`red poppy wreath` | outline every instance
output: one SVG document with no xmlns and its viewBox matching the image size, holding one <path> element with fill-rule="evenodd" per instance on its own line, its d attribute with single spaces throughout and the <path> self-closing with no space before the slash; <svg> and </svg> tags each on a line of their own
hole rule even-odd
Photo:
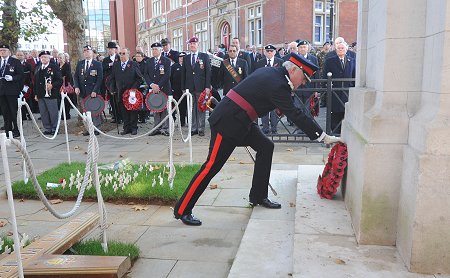
<svg viewBox="0 0 450 278">
<path fill-rule="evenodd" d="M 123 103 L 126 109 L 130 111 L 131 110 L 137 110 L 141 109 L 143 102 L 143 97 L 142 93 L 138 90 L 133 88 L 126 90 L 123 94 Z"/>
<path fill-rule="evenodd" d="M 341 183 L 347 163 L 348 154 L 346 144 L 342 143 L 337 143 L 331 150 L 328 157 L 328 161 L 325 166 L 322 175 L 319 175 L 317 185 L 317 191 L 321 198 L 332 199 Z"/>
</svg>

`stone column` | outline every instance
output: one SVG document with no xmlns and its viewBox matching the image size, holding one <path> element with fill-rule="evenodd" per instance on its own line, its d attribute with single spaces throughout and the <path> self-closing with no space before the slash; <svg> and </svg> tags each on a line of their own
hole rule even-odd
<svg viewBox="0 0 450 278">
<path fill-rule="evenodd" d="M 373 1 L 363 0 L 359 2 L 358 31 L 357 78 L 357 87 L 351 90 L 343 127 L 343 135 L 349 146 L 349 163 L 346 190 L 346 203 L 351 214 L 357 240 L 361 244 L 396 245 L 398 207 L 403 159 L 403 149 L 407 142 L 410 115 L 420 98 L 424 42 L 423 35 L 425 28 L 425 0 L 415 1 L 413 6 L 408 0 L 391 1 L 387 0 Z"/>
<path fill-rule="evenodd" d="M 448 141 L 450 136 L 450 4 L 446 1 L 427 1 L 426 9 L 426 18 L 425 49 L 421 63 L 423 63 L 422 86 L 422 97 L 419 109 L 411 119 L 409 125 L 409 135 L 408 144 L 404 147 L 403 164 L 403 172 L 400 193 L 397 247 L 408 268 L 413 272 L 430 273 L 445 273 L 450 274 L 450 145 Z"/>
</svg>

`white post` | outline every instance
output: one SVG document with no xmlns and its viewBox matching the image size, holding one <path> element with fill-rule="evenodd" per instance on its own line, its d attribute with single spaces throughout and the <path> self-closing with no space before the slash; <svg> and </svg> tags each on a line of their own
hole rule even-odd
<svg viewBox="0 0 450 278">
<path fill-rule="evenodd" d="M 22 110 L 21 110 L 24 100 L 23 102 L 20 96 L 17 100 L 18 104 L 18 111 L 17 116 L 18 114 L 17 120 L 20 137 L 21 144 L 24 150 L 26 149 L 26 143 L 24 137 L 23 129 L 22 114 Z M 28 182 L 28 178 L 26 164 L 24 158 L 23 161 L 23 179 L 26 184 Z"/>
<path fill-rule="evenodd" d="M 189 93 L 187 96 L 187 102 L 188 120 L 188 135 L 189 147 L 190 157 L 190 161 L 191 165 L 193 163 L 192 146 L 192 137 L 191 133 L 192 129 L 192 112 L 193 106 L 192 102 L 193 102 L 192 98 L 192 94 L 190 94 L 189 90 L 190 89 L 186 89 L 186 92 Z"/>
<path fill-rule="evenodd" d="M 68 135 L 67 126 L 67 122 L 65 108 L 64 102 L 66 97 L 67 99 L 67 95 L 68 94 L 65 93 L 61 94 L 62 98 L 61 102 L 63 118 L 64 118 L 64 125 L 65 133 L 66 145 L 68 157 L 68 163 L 71 164 L 71 159 L 69 142 Z"/>
<path fill-rule="evenodd" d="M 20 278 L 24 278 L 21 256 L 20 247 L 20 243 L 17 226 L 15 210 L 14 206 L 12 188 L 11 184 L 9 167 L 6 146 L 7 137 L 6 139 L 6 133 L 0 133 L 0 145 L 2 156 L 3 168 L 4 166 L 5 184 L 7 189 L 8 201 L 9 204 L 12 223 L 14 244 L 14 251 L 16 255 L 17 264 L 19 276 Z"/>
</svg>

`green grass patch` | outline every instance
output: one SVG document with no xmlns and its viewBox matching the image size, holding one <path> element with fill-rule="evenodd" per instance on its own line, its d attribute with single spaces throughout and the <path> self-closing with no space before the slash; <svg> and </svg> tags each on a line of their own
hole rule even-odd
<svg viewBox="0 0 450 278">
<path fill-rule="evenodd" d="M 8 236 L 3 234 L 1 235 L 0 236 L 0 255 L 6 252 L 5 251 L 5 250 L 9 250 L 8 254 L 9 253 L 13 251 L 14 251 L 14 241 L 12 237 L 13 236 Z M 32 240 L 31 241 L 25 233 L 22 238 L 19 233 L 19 238 L 21 241 L 20 245 L 27 246 L 30 244 L 31 244 Z"/>
<path fill-rule="evenodd" d="M 190 165 L 175 165 L 176 173 L 172 189 L 169 187 L 168 180 L 169 169 L 163 165 L 151 164 L 147 162 L 144 164 L 133 164 L 125 162 L 115 165 L 115 170 L 99 170 L 99 173 L 102 195 L 105 201 L 143 201 L 153 203 L 163 203 L 168 204 L 176 200 L 181 197 L 193 176 L 199 170 L 200 165 L 196 164 Z M 52 199 L 57 198 L 65 200 L 72 200 L 77 197 L 79 190 L 76 186 L 80 186 L 84 173 L 85 163 L 73 162 L 71 164 L 65 163 L 61 164 L 38 175 L 37 179 L 47 198 Z M 30 179 L 26 184 L 22 181 L 18 181 L 13 184 L 13 191 L 15 198 L 37 199 L 38 197 L 32 184 Z M 88 186 L 84 196 L 88 199 L 96 199 L 96 192 L 95 187 L 92 182 Z M 47 187 L 47 183 L 52 183 L 59 184 L 62 178 L 65 180 L 65 186 L 59 186 L 54 188 Z"/>
<path fill-rule="evenodd" d="M 125 256 L 129 257 L 133 263 L 139 256 L 140 252 L 139 248 L 135 245 L 130 243 L 124 243 L 116 241 L 108 241 L 108 252 L 105 253 L 101 245 L 101 241 L 97 240 L 88 240 L 79 242 L 66 252 L 74 255 L 80 255 L 103 256 Z"/>
</svg>

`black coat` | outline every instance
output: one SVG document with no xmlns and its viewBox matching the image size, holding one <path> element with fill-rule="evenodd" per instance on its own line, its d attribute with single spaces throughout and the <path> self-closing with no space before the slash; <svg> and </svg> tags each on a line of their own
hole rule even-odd
<svg viewBox="0 0 450 278">
<path fill-rule="evenodd" d="M 266 56 L 258 61 L 256 65 L 256 69 L 255 70 L 259 68 L 266 67 L 268 60 Z M 284 61 L 283 60 L 279 58 L 274 56 L 272 59 L 274 59 L 273 64 L 272 62 L 272 67 L 281 67 Z"/>
<path fill-rule="evenodd" d="M 101 87 L 103 80 L 103 71 L 102 64 L 96 60 L 92 60 L 89 66 L 88 72 L 85 70 L 85 66 L 86 60 L 82 60 L 78 62 L 74 76 L 74 87 L 80 89 L 80 97 L 84 98 L 94 92 L 100 95 L 101 91 Z"/>
<path fill-rule="evenodd" d="M 163 57 L 161 54 L 159 61 L 155 67 L 155 58 L 153 57 L 148 60 L 146 64 L 144 73 L 144 77 L 146 81 L 149 86 L 153 83 L 158 85 L 161 91 L 168 95 L 172 95 L 172 90 L 170 81 L 171 69 L 171 62 L 169 58 Z"/>
<path fill-rule="evenodd" d="M 264 57 L 260 54 L 262 53 L 256 52 L 255 55 L 253 53 L 249 53 L 250 58 L 251 62 L 251 63 L 250 67 L 252 71 L 253 71 L 257 69 L 257 62 Z M 251 71 L 249 72 L 250 74 L 251 72 Z"/>
<path fill-rule="evenodd" d="M 239 83 L 235 80 L 235 79 L 227 69 L 224 63 L 222 61 L 218 77 L 219 76 L 220 80 L 223 85 L 223 93 L 225 96 L 227 92 Z M 246 61 L 242 59 L 238 58 L 235 66 L 234 69 L 242 81 L 244 79 L 248 76 L 248 66 Z M 223 61 L 226 61 L 231 64 L 230 59 L 226 59 Z"/>
<path fill-rule="evenodd" d="M 319 138 L 323 131 L 316 122 L 294 106 L 291 96 L 291 89 L 285 76 L 289 76 L 287 70 L 283 67 L 277 68 L 273 67 L 258 69 L 232 89 L 244 98 L 255 110 L 259 118 L 265 115 L 276 108 L 278 108 L 292 121 L 301 129 L 306 133 L 308 137 L 312 140 Z M 251 129 L 250 126 L 255 123 L 250 119 L 245 111 L 227 97 L 224 97 L 220 103 L 215 108 L 209 118 L 210 125 L 226 138 L 239 144 L 243 138 L 247 138 L 248 133 Z"/>
<path fill-rule="evenodd" d="M 165 52 L 162 52 L 162 56 L 163 56 L 170 59 L 174 63 L 178 63 L 179 53 L 178 51 L 171 49 L 170 49 L 167 55 Z"/>
<path fill-rule="evenodd" d="M 344 58 L 346 67 L 342 68 L 340 60 L 338 56 L 333 56 L 325 60 L 323 74 L 323 78 L 327 78 L 327 73 L 330 72 L 332 73 L 332 78 L 355 78 L 355 64 L 354 60 L 350 57 L 346 55 Z M 348 102 L 348 92 L 342 91 L 336 91 L 332 95 L 332 103 L 331 112 L 345 112 L 345 108 L 342 103 Z M 345 81 L 333 81 L 333 88 L 346 88 L 355 86 L 355 82 Z"/>
<path fill-rule="evenodd" d="M 182 85 L 183 89 L 189 89 L 190 93 L 198 92 L 202 92 L 206 88 L 211 88 L 211 72 L 210 59 L 207 53 L 198 52 L 198 56 L 196 57 L 196 61 L 194 67 L 191 63 L 191 58 L 192 54 L 184 56 L 183 64 L 184 68 L 182 81 Z"/>
<path fill-rule="evenodd" d="M 69 83 L 73 85 L 73 79 L 71 71 L 71 65 L 68 63 L 64 63 L 64 64 L 61 68 L 60 66 L 61 74 L 65 83 L 64 82 L 64 86 L 67 86 Z"/>
<path fill-rule="evenodd" d="M 109 84 L 109 88 L 111 92 L 119 93 L 119 102 L 122 102 L 122 96 L 124 92 L 129 89 L 134 88 L 138 89 L 140 84 L 141 84 L 143 75 L 140 71 L 138 66 L 136 62 L 129 60 L 128 61 L 123 72 L 121 66 L 121 61 L 114 63 L 110 77 Z"/>
<path fill-rule="evenodd" d="M 9 56 L 4 69 L 0 74 L 0 78 L 8 75 L 12 76 L 12 81 L 6 81 L 4 78 L 0 79 L 0 95 L 16 96 L 18 97 L 23 88 L 24 82 L 24 70 L 21 62 L 17 59 Z M 0 62 L 1 64 L 1 59 Z"/>
<path fill-rule="evenodd" d="M 247 63 L 249 68 L 249 73 L 250 73 L 256 69 L 252 68 L 252 64 L 250 56 L 248 52 L 241 50 L 240 49 L 236 57 L 243 59 L 248 62 Z M 229 55 L 227 53 L 224 57 L 224 59 L 230 58 L 229 57 Z"/>
<path fill-rule="evenodd" d="M 50 77 L 51 81 L 52 86 L 53 85 L 52 89 L 50 93 L 50 99 L 56 99 L 60 98 L 60 89 L 63 81 L 60 69 L 58 65 L 51 63 L 49 63 L 47 67 L 42 71 L 41 66 L 37 67 L 36 66 L 35 79 L 34 94 L 39 98 L 44 98 L 46 93 L 45 86 L 45 79 Z"/>
<path fill-rule="evenodd" d="M 31 64 L 27 63 L 29 62 L 24 61 L 24 62 L 20 64 L 22 64 L 24 73 L 23 74 L 24 78 L 23 79 L 24 85 L 25 85 L 30 87 L 32 83 L 32 69 Z"/>
</svg>

